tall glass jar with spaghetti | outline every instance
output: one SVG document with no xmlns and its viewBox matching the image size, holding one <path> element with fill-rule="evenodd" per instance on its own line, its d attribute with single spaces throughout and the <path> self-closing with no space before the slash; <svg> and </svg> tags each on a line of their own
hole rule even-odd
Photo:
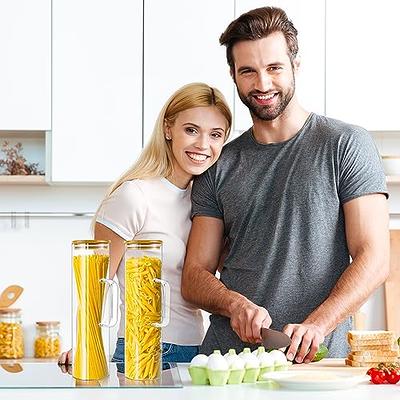
<svg viewBox="0 0 400 400">
<path fill-rule="evenodd" d="M 118 289 L 116 282 L 107 279 L 109 268 L 109 241 L 93 240 L 78 240 L 72 242 L 72 280 L 73 284 L 72 307 L 72 374 L 74 378 L 81 380 L 100 380 L 109 375 L 109 327 L 116 325 L 117 301 L 114 301 L 115 305 L 113 311 L 109 313 L 105 306 L 106 294 L 109 293 L 116 298 Z M 114 289 L 108 291 L 108 287 Z M 108 322 L 104 320 L 108 317 Z"/>
<path fill-rule="evenodd" d="M 134 240 L 126 242 L 125 257 L 125 377 L 132 380 L 141 381 L 158 380 L 161 375 L 162 356 L 161 329 L 169 323 L 169 284 L 161 279 L 162 259 L 162 240 Z"/>
<path fill-rule="evenodd" d="M 11 359 L 16 359 L 24 357 L 24 339 L 21 313 L 21 309 L 3 308 L 5 309 L 0 309 L 0 358 Z"/>
</svg>

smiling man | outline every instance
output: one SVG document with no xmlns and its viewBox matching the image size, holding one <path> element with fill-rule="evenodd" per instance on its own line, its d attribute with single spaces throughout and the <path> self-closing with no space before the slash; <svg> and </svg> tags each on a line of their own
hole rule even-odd
<svg viewBox="0 0 400 400">
<path fill-rule="evenodd" d="M 240 97 L 251 113 L 253 126 L 225 147 L 218 162 L 195 181 L 192 193 L 192 223 L 182 281 L 182 294 L 185 299 L 212 313 L 210 326 L 202 346 L 201 352 L 210 353 L 214 348 L 226 352 L 230 347 L 239 350 L 250 343 L 255 348 L 260 341 L 260 327 L 270 327 L 285 331 L 293 340 L 286 357 L 301 363 L 311 361 L 320 343 L 325 342 L 332 357 L 344 357 L 347 353 L 346 333 L 352 326 L 350 317 L 387 277 L 389 253 L 387 193 L 380 157 L 368 132 L 361 128 L 309 112 L 300 105 L 296 96 L 295 79 L 299 68 L 297 31 L 282 9 L 266 7 L 250 11 L 231 23 L 220 38 L 220 43 L 226 46 L 228 63 Z M 215 276 L 224 241 L 228 243 L 219 281 Z"/>
</svg>

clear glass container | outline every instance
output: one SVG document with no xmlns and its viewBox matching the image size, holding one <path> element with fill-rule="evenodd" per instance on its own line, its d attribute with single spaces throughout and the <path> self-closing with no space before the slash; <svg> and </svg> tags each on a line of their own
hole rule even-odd
<svg viewBox="0 0 400 400">
<path fill-rule="evenodd" d="M 161 328 L 167 325 L 169 321 L 169 303 L 170 291 L 168 283 L 161 279 L 162 255 L 162 241 L 156 240 L 135 240 L 126 242 L 125 255 L 125 377 L 132 380 L 141 381 L 159 380 L 161 374 L 162 350 Z"/>
<path fill-rule="evenodd" d="M 3 308 L 5 309 L 0 309 L 0 358 L 11 359 L 24 358 L 24 338 L 21 314 L 21 310 L 19 309 Z"/>
<path fill-rule="evenodd" d="M 74 378 L 82 380 L 100 380 L 109 375 L 109 339 L 110 335 L 109 328 L 117 323 L 118 289 L 116 282 L 107 278 L 109 269 L 109 241 L 93 240 L 79 240 L 72 242 L 72 279 L 73 283 L 72 304 L 72 374 Z M 105 303 L 109 287 L 114 300 L 110 301 L 114 306 L 111 315 L 107 322 L 104 322 L 107 315 Z"/>
<path fill-rule="evenodd" d="M 60 328 L 60 321 L 37 321 L 36 324 L 36 334 L 34 344 L 34 353 L 36 358 L 57 358 L 61 351 L 61 340 L 59 332 Z"/>
</svg>

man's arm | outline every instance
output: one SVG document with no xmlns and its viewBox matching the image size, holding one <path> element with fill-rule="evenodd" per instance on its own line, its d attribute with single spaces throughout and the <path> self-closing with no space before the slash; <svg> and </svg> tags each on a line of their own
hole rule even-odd
<svg viewBox="0 0 400 400">
<path fill-rule="evenodd" d="M 387 201 L 383 194 L 370 194 L 347 202 L 343 205 L 347 243 L 352 259 L 351 263 L 341 276 L 327 299 L 316 309 L 310 314 L 302 324 L 288 324 L 284 330 L 292 339 L 292 343 L 288 350 L 288 359 L 292 360 L 299 347 L 299 352 L 296 358 L 296 362 L 310 362 L 318 349 L 319 344 L 323 341 L 324 337 L 334 330 L 338 324 L 356 312 L 376 288 L 380 286 L 387 278 L 389 271 L 389 261 L 390 245 L 388 223 L 389 223 Z"/>
<path fill-rule="evenodd" d="M 244 342 L 261 342 L 260 331 L 261 326 L 270 327 L 271 319 L 266 309 L 259 307 L 237 292 L 230 290 L 219 280 L 215 276 L 220 256 L 223 246 L 223 236 L 224 228 L 223 221 L 217 218 L 201 216 L 195 216 L 193 222 L 188 242 L 185 263 L 183 270 L 181 291 L 184 299 L 209 312 L 222 315 L 230 318 L 232 328 Z"/>
</svg>

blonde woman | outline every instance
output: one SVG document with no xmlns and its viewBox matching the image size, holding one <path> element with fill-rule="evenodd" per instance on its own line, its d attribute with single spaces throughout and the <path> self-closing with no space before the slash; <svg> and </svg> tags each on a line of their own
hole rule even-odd
<svg viewBox="0 0 400 400">
<path fill-rule="evenodd" d="M 164 362 L 188 362 L 197 354 L 204 335 L 201 311 L 183 300 L 180 292 L 181 282 L 181 275 L 191 223 L 190 217 L 191 205 L 190 195 L 193 176 L 201 174 L 217 161 L 230 132 L 232 117 L 228 106 L 223 96 L 218 90 L 203 83 L 192 83 L 181 88 L 173 94 L 161 110 L 150 140 L 138 160 L 111 188 L 96 213 L 94 231 L 96 239 L 111 240 L 110 277 L 117 275 L 121 291 L 121 315 L 125 316 L 124 281 L 124 270 L 123 257 L 125 240 L 140 239 L 158 239 L 163 241 L 163 278 L 169 282 L 171 289 L 170 323 L 162 332 Z M 124 362 L 124 318 L 121 318 L 113 361 Z M 67 353 L 63 353 L 59 361 L 64 364 L 68 359 Z"/>
</svg>

